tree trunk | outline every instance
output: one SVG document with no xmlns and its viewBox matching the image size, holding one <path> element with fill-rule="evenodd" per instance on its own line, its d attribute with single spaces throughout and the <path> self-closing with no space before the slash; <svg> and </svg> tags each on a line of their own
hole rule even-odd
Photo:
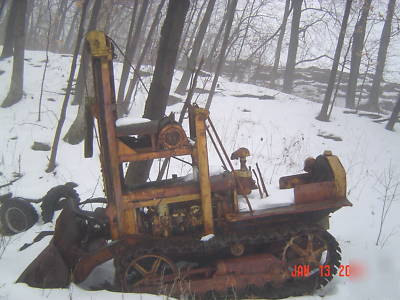
<svg viewBox="0 0 400 300">
<path fill-rule="evenodd" d="M 83 51 L 81 57 L 80 63 L 77 80 L 76 81 L 76 85 L 74 91 L 74 98 L 72 102 L 72 105 L 82 104 L 82 99 L 84 94 L 85 80 L 87 73 L 88 61 L 89 61 L 87 52 Z M 88 32 L 96 29 L 97 24 L 98 16 L 100 12 L 103 0 L 95 0 L 93 6 L 92 11 L 87 30 L 86 31 Z"/>
<path fill-rule="evenodd" d="M 81 18 L 75 47 L 74 51 L 73 60 L 72 59 L 70 74 L 66 90 L 66 93 L 63 102 L 60 115 L 55 134 L 50 158 L 48 166 L 45 172 L 51 172 L 55 169 L 56 165 L 56 161 L 57 151 L 61 133 L 62 128 L 65 120 L 68 103 L 69 98 L 71 93 L 73 80 L 75 74 L 77 61 L 81 43 L 83 36 L 86 13 L 87 8 L 89 0 L 84 0 L 82 8 Z"/>
<path fill-rule="evenodd" d="M 224 15 L 223 19 L 218 30 L 218 31 L 217 35 L 216 35 L 210 51 L 207 57 L 205 65 L 205 69 L 211 72 L 213 67 L 213 63 L 216 50 L 220 41 L 223 30 L 224 30 L 227 18 L 228 11 L 226 11 Z"/>
<path fill-rule="evenodd" d="M 64 26 L 67 10 L 67 8 L 68 0 L 62 0 L 57 11 L 55 18 L 56 22 L 54 25 L 53 33 L 52 38 L 52 43 L 51 47 L 52 51 L 58 51 L 60 48 L 60 37 L 62 30 Z"/>
<path fill-rule="evenodd" d="M 130 81 L 127 93 L 123 103 L 121 107 L 119 107 L 119 112 L 118 112 L 120 116 L 128 113 L 129 107 L 131 102 L 132 94 L 140 75 L 140 70 L 145 58 L 149 51 L 154 33 L 161 16 L 161 12 L 166 0 L 161 0 L 160 4 L 159 4 L 153 21 L 150 29 L 147 36 L 144 47 L 143 47 L 142 51 L 135 68 L 133 77 Z"/>
<path fill-rule="evenodd" d="M 185 94 L 188 83 L 190 79 L 191 75 L 194 71 L 198 57 L 204 38 L 211 16 L 215 4 L 215 0 L 209 0 L 206 11 L 195 39 L 188 62 L 181 79 L 175 91 L 177 93 L 182 95 Z"/>
<path fill-rule="evenodd" d="M 189 5 L 189 0 L 170 0 L 168 6 L 167 14 L 161 32 L 161 36 L 159 44 L 158 53 L 153 78 L 146 103 L 143 117 L 153 120 L 157 120 L 164 116 L 169 94 L 178 52 L 179 44 L 184 25 L 185 18 Z M 152 164 L 152 160 L 148 160 L 129 165 L 125 179 L 127 184 L 139 184 L 147 180 Z"/>
<path fill-rule="evenodd" d="M 143 0 L 143 1 L 135 29 L 135 32 L 132 38 L 126 51 L 126 55 L 124 59 L 123 69 L 122 72 L 118 91 L 117 102 L 122 103 L 124 99 L 125 93 L 125 89 L 126 85 L 129 75 L 132 62 L 138 47 L 138 41 L 143 22 L 146 14 L 147 8 L 150 0 Z"/>
<path fill-rule="evenodd" d="M 291 27 L 291 32 L 289 45 L 288 54 L 284 76 L 283 87 L 283 91 L 288 93 L 292 92 L 294 79 L 294 75 L 298 45 L 299 27 L 301 15 L 301 9 L 303 0 L 293 0 L 293 11 Z"/>
<path fill-rule="evenodd" d="M 71 48 L 71 43 L 72 39 L 75 29 L 75 23 L 77 22 L 80 10 L 77 8 L 76 8 L 71 24 L 69 28 L 67 36 L 66 36 L 63 48 L 63 51 L 69 53 Z"/>
<path fill-rule="evenodd" d="M 0 57 L 1 58 L 11 57 L 13 55 L 14 41 L 15 35 L 14 31 L 14 27 L 19 25 L 14 21 L 16 21 L 18 12 L 18 7 L 19 1 L 12 1 L 10 8 L 6 25 L 6 29 L 2 53 Z M 24 27 L 25 25 L 25 20 L 24 22 Z"/>
<path fill-rule="evenodd" d="M 74 121 L 66 134 L 63 139 L 64 141 L 74 145 L 79 143 L 84 140 L 85 134 L 85 102 L 84 100 L 86 80 L 88 72 L 88 63 L 90 60 L 88 51 L 83 51 L 81 57 L 81 61 L 79 69 L 75 91 L 74 100 L 75 103 L 79 103 L 78 113 Z M 101 9 L 102 0 L 96 0 L 93 7 L 92 12 L 87 31 L 95 30 L 99 13 Z"/>
<path fill-rule="evenodd" d="M 25 40 L 25 25 L 27 5 L 27 0 L 21 0 L 17 1 L 14 1 L 16 6 L 16 18 L 14 36 L 14 44 L 13 67 L 11 80 L 11 84 L 7 95 L 1 106 L 4 107 L 8 107 L 14 105 L 22 99 L 23 95 L 24 69 L 24 62 Z"/>
<path fill-rule="evenodd" d="M 46 8 L 45 4 L 39 3 L 38 6 L 39 6 L 39 10 L 36 18 L 32 18 L 31 25 L 27 34 L 26 41 L 26 47 L 30 49 L 36 49 L 38 48 L 38 44 L 39 42 L 37 38 L 39 30 L 39 25 L 43 16 L 44 12 L 43 12 Z"/>
<path fill-rule="evenodd" d="M 346 108 L 355 108 L 355 97 L 358 77 L 364 43 L 365 34 L 367 19 L 369 13 L 371 2 L 373 0 L 365 0 L 363 4 L 362 11 L 360 19 L 356 23 L 353 35 L 353 42 L 352 47 L 350 69 L 350 73 L 347 87 L 346 98 Z"/>
<path fill-rule="evenodd" d="M 203 0 L 203 2 L 197 15 L 196 21 L 191 33 L 190 34 L 189 40 L 187 44 L 187 48 L 185 52 L 185 56 L 187 56 L 191 47 L 193 47 L 193 41 L 198 28 L 199 28 L 199 24 L 201 19 L 202 13 L 207 2 L 208 1 Z"/>
<path fill-rule="evenodd" d="M 189 12 L 189 17 L 186 21 L 184 27 L 184 32 L 180 42 L 180 44 L 178 52 L 178 56 L 177 60 L 178 62 L 182 59 L 181 58 L 185 45 L 185 43 L 189 34 L 190 29 L 192 24 L 194 23 L 193 21 L 195 13 L 197 9 L 198 0 L 195 0 L 191 2 L 191 8 Z"/>
<path fill-rule="evenodd" d="M 399 117 L 400 109 L 400 96 L 399 96 L 397 101 L 392 111 L 391 117 L 390 118 L 385 128 L 388 130 L 394 130 L 394 126 Z"/>
<path fill-rule="evenodd" d="M 1 9 L 0 16 L 0 44 L 3 45 L 4 45 L 5 36 L 6 32 L 7 23 L 11 12 L 11 2 L 6 2 L 6 0 L 3 0 L 2 5 L 3 5 Z"/>
<path fill-rule="evenodd" d="M 212 100 L 220 74 L 225 63 L 225 56 L 227 48 L 229 41 L 229 37 L 233 21 L 238 0 L 232 0 L 230 4 L 230 7 L 228 11 L 226 27 L 225 28 L 224 38 L 222 43 L 220 52 L 219 57 L 219 59 L 210 91 L 208 97 L 206 105 L 206 109 L 209 109 L 211 105 Z"/>
<path fill-rule="evenodd" d="M 241 54 L 243 49 L 244 44 L 247 38 L 248 31 L 251 23 L 250 24 L 251 20 L 250 16 L 252 16 L 255 3 L 255 0 L 253 0 L 250 10 L 249 15 L 247 19 L 247 23 L 245 28 L 245 32 L 242 38 L 236 58 L 233 65 L 232 72 L 230 77 L 230 81 L 232 81 L 235 79 L 237 71 L 237 65 L 240 59 Z M 243 81 L 242 80 L 240 77 L 244 75 L 243 74 L 241 71 L 241 76 L 239 77 L 239 81 Z M 244 9 L 242 18 L 244 15 L 245 10 Z"/>
<path fill-rule="evenodd" d="M 110 26 L 113 13 L 114 12 L 115 0 L 112 0 L 108 1 L 106 6 L 104 8 L 104 19 L 105 21 L 101 23 L 104 23 L 104 26 L 102 26 L 102 30 L 107 34 L 109 33 Z"/>
<path fill-rule="evenodd" d="M 279 66 L 283 40 L 285 33 L 287 24 L 287 20 L 289 16 L 290 12 L 290 4 L 291 0 L 286 0 L 284 12 L 282 22 L 280 28 L 280 30 L 276 48 L 275 53 L 273 68 L 271 74 L 271 86 L 275 88 L 275 81 L 277 77 L 277 74 Z"/>
<path fill-rule="evenodd" d="M 375 72 L 371 89 L 368 102 L 364 108 L 373 111 L 379 111 L 379 97 L 381 93 L 381 83 L 383 78 L 383 74 L 386 61 L 388 47 L 389 47 L 391 32 L 392 21 L 394 13 L 395 4 L 396 0 L 390 0 L 388 4 L 387 13 L 384 25 L 382 31 L 380 39 L 380 44 L 378 52 L 376 71 Z"/>
<path fill-rule="evenodd" d="M 1 0 L 0 3 L 0 19 L 1 19 L 4 7 L 5 7 L 6 1 L 7 0 Z"/>
<path fill-rule="evenodd" d="M 323 104 L 320 112 L 316 119 L 322 121 L 328 121 L 329 119 L 328 114 L 328 110 L 333 90 L 335 84 L 336 76 L 340 59 L 342 49 L 346 32 L 348 20 L 352 4 L 352 0 L 347 0 L 344 14 L 339 35 L 337 44 L 334 56 L 334 60 L 332 66 L 329 78 L 327 89 L 324 98 Z"/>
</svg>

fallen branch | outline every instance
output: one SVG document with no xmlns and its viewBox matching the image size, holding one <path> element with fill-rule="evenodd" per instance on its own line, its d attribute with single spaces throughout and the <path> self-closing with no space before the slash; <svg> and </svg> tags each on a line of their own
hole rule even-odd
<svg viewBox="0 0 400 300">
<path fill-rule="evenodd" d="M 6 184 L 0 186 L 0 188 L 3 188 L 11 185 L 15 182 L 19 180 L 19 179 L 23 177 L 21 176 L 18 177 L 12 180 Z"/>
</svg>

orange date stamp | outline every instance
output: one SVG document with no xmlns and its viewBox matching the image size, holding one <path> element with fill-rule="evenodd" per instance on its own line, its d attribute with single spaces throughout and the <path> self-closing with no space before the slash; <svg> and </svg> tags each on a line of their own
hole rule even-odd
<svg viewBox="0 0 400 300">
<path fill-rule="evenodd" d="M 294 265 L 291 274 L 292 277 L 308 277 L 318 272 L 320 277 L 330 277 L 334 275 L 341 277 L 359 277 L 363 273 L 363 269 L 358 265 L 340 265 L 337 269 L 333 270 L 332 269 L 331 265 L 320 265 L 318 269 L 317 268 L 311 269 L 310 265 L 305 264 L 303 265 Z"/>
</svg>

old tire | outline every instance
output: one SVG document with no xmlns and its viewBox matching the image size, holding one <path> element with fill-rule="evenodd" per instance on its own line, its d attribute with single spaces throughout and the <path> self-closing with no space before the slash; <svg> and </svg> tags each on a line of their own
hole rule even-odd
<svg viewBox="0 0 400 300">
<path fill-rule="evenodd" d="M 8 235 L 13 235 L 27 230 L 33 226 L 38 220 L 38 215 L 34 207 L 30 203 L 25 200 L 21 198 L 12 198 L 7 200 L 1 205 L 0 210 L 0 221 L 3 234 Z"/>
<path fill-rule="evenodd" d="M 64 185 L 57 186 L 49 190 L 46 195 L 42 198 L 41 211 L 42 218 L 45 223 L 52 222 L 54 215 L 55 211 L 61 210 L 63 208 L 63 204 L 65 199 L 73 199 L 78 205 L 80 201 L 80 197 L 73 187 L 78 186 L 68 183 Z"/>
</svg>

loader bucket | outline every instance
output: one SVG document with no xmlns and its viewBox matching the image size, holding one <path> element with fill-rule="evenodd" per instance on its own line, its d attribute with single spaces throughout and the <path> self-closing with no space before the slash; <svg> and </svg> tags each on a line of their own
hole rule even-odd
<svg viewBox="0 0 400 300">
<path fill-rule="evenodd" d="M 68 287 L 70 280 L 70 271 L 52 240 L 50 243 L 28 267 L 24 271 L 17 280 L 18 283 L 25 283 L 32 287 L 43 288 L 63 288 Z"/>
<path fill-rule="evenodd" d="M 57 220 L 53 237 L 49 244 L 25 270 L 16 281 L 20 283 L 25 283 L 32 287 L 47 288 L 64 288 L 68 286 L 71 281 L 71 273 L 75 265 L 84 252 L 81 248 L 81 242 L 84 240 L 86 231 L 85 223 L 78 216 L 74 207 L 77 204 L 72 201 L 67 201 L 60 215 Z"/>
</svg>

